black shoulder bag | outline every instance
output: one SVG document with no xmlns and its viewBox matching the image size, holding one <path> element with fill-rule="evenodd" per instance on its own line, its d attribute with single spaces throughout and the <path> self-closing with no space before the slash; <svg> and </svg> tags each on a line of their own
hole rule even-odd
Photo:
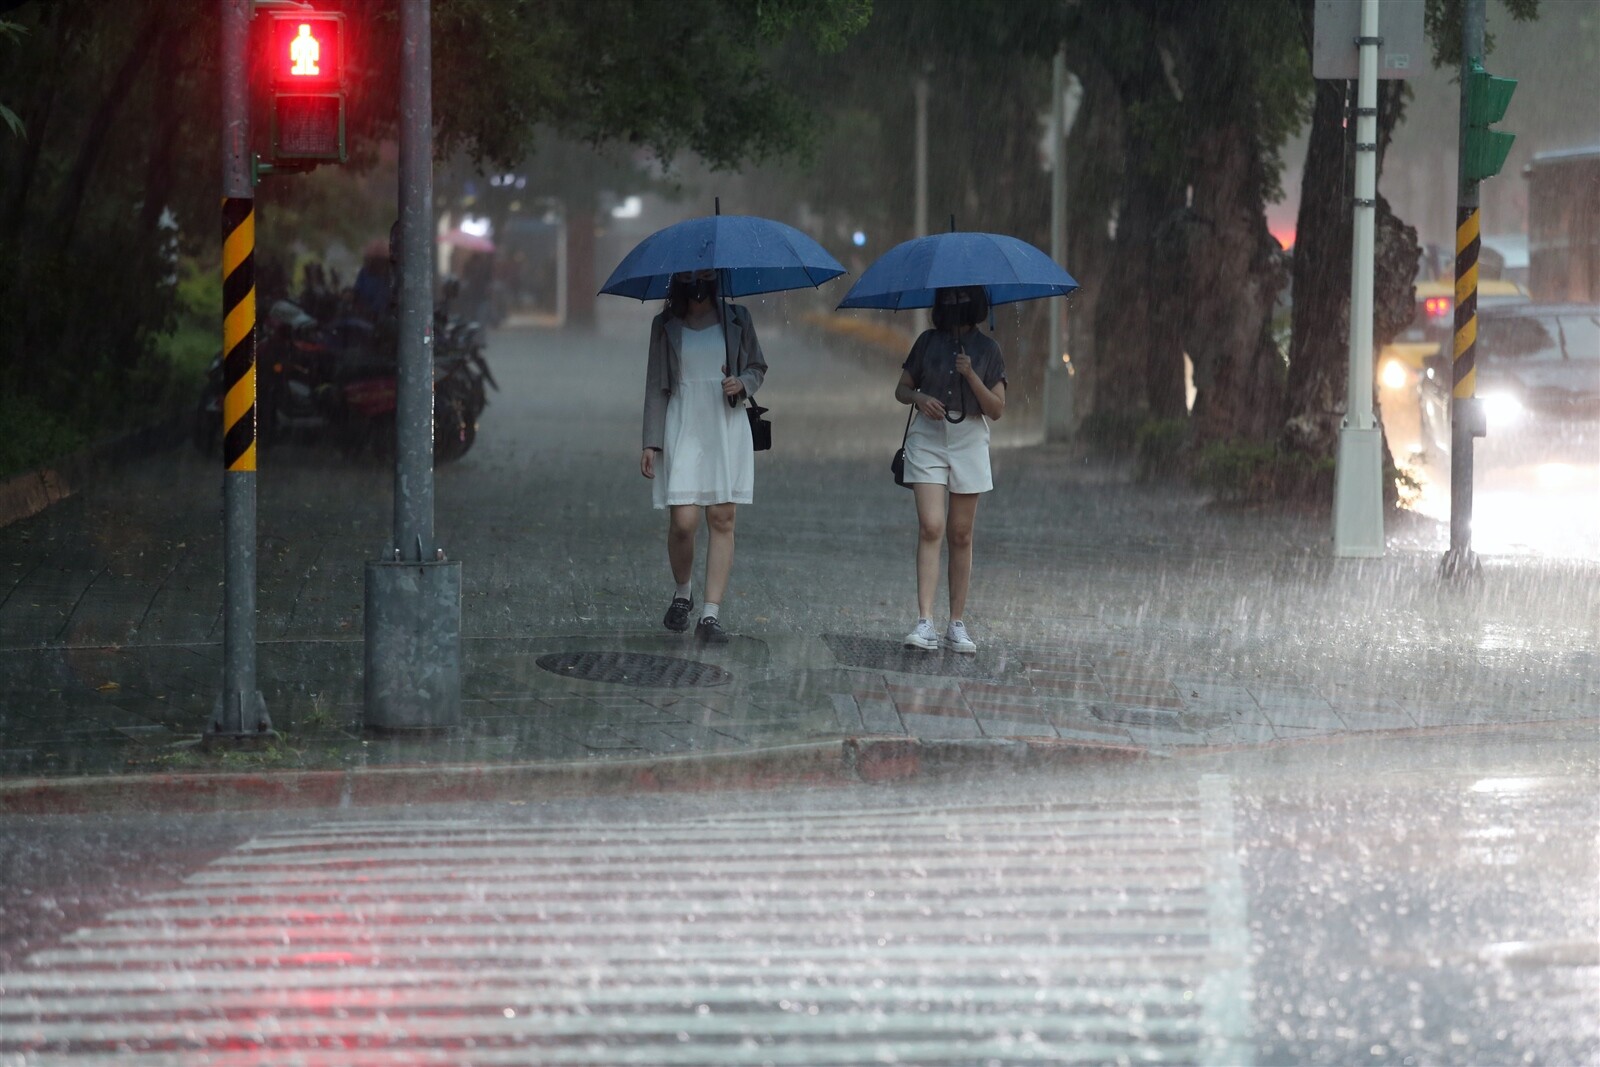
<svg viewBox="0 0 1600 1067">
<path fill-rule="evenodd" d="M 772 434 L 770 421 L 761 417 L 770 409 L 756 404 L 752 396 L 746 393 L 747 404 L 746 411 L 749 420 L 753 451 L 763 451 L 772 449 Z M 729 347 L 726 325 L 729 306 L 724 302 L 723 330 L 725 343 L 725 355 L 729 362 L 724 367 L 724 375 L 730 374 L 728 368 L 737 366 Z M 737 397 L 728 397 L 729 406 L 737 406 L 738 401 Z"/>
<path fill-rule="evenodd" d="M 914 403 L 908 413 L 907 421 L 901 445 L 895 454 L 891 464 L 891 470 L 894 476 L 895 484 L 899 486 L 910 488 L 909 484 L 904 479 L 905 469 L 905 442 L 908 436 L 911 420 L 915 413 Z"/>
<path fill-rule="evenodd" d="M 768 408 L 757 405 L 751 397 L 747 397 L 748 405 L 746 409 L 749 420 L 754 451 L 770 450 L 772 446 L 772 434 L 770 421 L 760 417 L 767 412 Z"/>
</svg>

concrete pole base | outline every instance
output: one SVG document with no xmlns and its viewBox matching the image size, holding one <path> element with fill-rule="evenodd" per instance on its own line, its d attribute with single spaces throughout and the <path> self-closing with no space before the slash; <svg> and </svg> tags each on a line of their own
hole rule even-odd
<svg viewBox="0 0 1600 1067">
<path fill-rule="evenodd" d="M 1347 425 L 1341 428 L 1337 459 L 1334 510 L 1334 556 L 1346 558 L 1379 558 L 1385 554 L 1382 489 L 1382 432 L 1378 427 L 1358 428 Z"/>
<path fill-rule="evenodd" d="M 217 697 L 208 731 L 202 737 L 202 745 L 207 748 L 214 744 L 275 741 L 279 736 L 272 726 L 263 695 L 259 690 L 248 695 L 240 690 Z"/>
<path fill-rule="evenodd" d="M 1471 579 L 1480 578 L 1482 573 L 1481 563 L 1476 553 L 1469 548 L 1454 548 L 1447 551 L 1440 562 L 1440 577 L 1447 579 Z"/>
<path fill-rule="evenodd" d="M 369 561 L 365 573 L 364 727 L 379 731 L 444 731 L 460 725 L 461 718 L 461 635 L 462 569 L 459 561 L 417 562 Z"/>
</svg>

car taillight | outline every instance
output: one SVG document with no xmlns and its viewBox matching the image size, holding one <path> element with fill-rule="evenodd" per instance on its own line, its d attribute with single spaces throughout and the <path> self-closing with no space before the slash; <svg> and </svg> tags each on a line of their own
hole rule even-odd
<svg viewBox="0 0 1600 1067">
<path fill-rule="evenodd" d="M 1453 298 L 1444 296 L 1426 298 L 1424 302 L 1425 313 L 1430 318 L 1437 319 L 1449 317 L 1453 311 Z"/>
</svg>

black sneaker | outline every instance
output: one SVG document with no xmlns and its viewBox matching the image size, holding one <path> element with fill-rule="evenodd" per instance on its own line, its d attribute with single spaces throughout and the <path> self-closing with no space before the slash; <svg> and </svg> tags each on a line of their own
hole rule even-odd
<svg viewBox="0 0 1600 1067">
<path fill-rule="evenodd" d="M 689 615 L 694 605 L 690 598 L 680 597 L 674 597 L 663 619 L 663 625 L 669 630 L 680 633 L 685 632 L 689 626 Z"/>
<path fill-rule="evenodd" d="M 697 625 L 695 632 L 696 639 L 702 643 L 716 645 L 728 644 L 730 640 L 728 633 L 724 630 L 715 616 L 709 616 L 701 619 Z"/>
</svg>

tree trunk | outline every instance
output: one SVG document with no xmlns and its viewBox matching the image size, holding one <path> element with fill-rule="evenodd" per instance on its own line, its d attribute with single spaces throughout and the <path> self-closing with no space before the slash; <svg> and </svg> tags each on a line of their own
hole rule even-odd
<svg viewBox="0 0 1600 1067">
<path fill-rule="evenodd" d="M 1191 220 L 1183 227 L 1188 309 L 1185 337 L 1195 376 L 1194 439 L 1197 444 L 1240 438 L 1258 442 L 1272 439 L 1281 424 L 1283 396 L 1281 358 L 1272 337 L 1271 321 L 1275 303 L 1286 279 L 1278 246 L 1266 228 L 1264 212 L 1266 177 L 1260 151 L 1252 132 L 1243 125 L 1232 123 L 1196 132 L 1193 153 L 1206 165 L 1196 168 Z"/>
<path fill-rule="evenodd" d="M 1082 87 L 1082 98 L 1067 144 L 1067 258 L 1064 266 L 1084 286 L 1070 297 L 1066 314 L 1067 348 L 1075 374 L 1075 415 L 1080 419 L 1092 411 L 1100 369 L 1097 357 L 1097 317 L 1115 247 L 1107 224 L 1122 183 L 1120 148 L 1123 118 L 1114 83 L 1101 66 L 1087 60 L 1072 64 Z"/>
<path fill-rule="evenodd" d="M 1286 446 L 1321 459 L 1336 455 L 1340 426 L 1347 408 L 1350 296 L 1353 230 L 1353 131 L 1345 123 L 1347 82 L 1318 80 L 1301 191 L 1293 266 L 1293 306 L 1286 415 L 1281 438 Z M 1375 233 L 1374 312 L 1374 352 L 1393 339 L 1412 320 L 1418 251 L 1415 229 L 1396 219 L 1386 200 L 1379 195 Z M 1384 152 L 1403 111 L 1402 84 L 1380 83 L 1378 169 L 1380 177 Z"/>
<path fill-rule="evenodd" d="M 65 179 L 55 218 L 57 234 L 63 247 L 70 245 L 90 176 L 107 139 L 113 120 L 127 97 L 139 73 L 158 41 L 166 41 L 166 20 L 153 10 L 117 72 L 88 125 L 77 156 Z"/>
<path fill-rule="evenodd" d="M 1321 80 L 1316 83 L 1311 130 L 1302 179 L 1292 271 L 1294 294 L 1288 384 L 1288 417 L 1284 430 L 1284 441 L 1293 448 L 1319 457 L 1333 456 L 1346 405 L 1345 396 L 1348 366 L 1350 277 L 1352 250 L 1350 134 L 1344 123 L 1347 82 Z"/>
<path fill-rule="evenodd" d="M 1171 288 L 1156 237 L 1182 207 L 1183 176 L 1150 152 L 1150 147 L 1124 125 L 1121 150 L 1124 163 L 1123 194 L 1118 205 L 1116 232 L 1101 288 L 1107 299 L 1097 305 L 1094 322 L 1096 363 L 1093 413 L 1126 422 L 1153 415 L 1181 414 L 1184 408 L 1181 336 L 1182 296 Z M 1158 60 L 1150 60 L 1141 71 L 1118 87 L 1124 110 L 1170 92 Z"/>
</svg>

